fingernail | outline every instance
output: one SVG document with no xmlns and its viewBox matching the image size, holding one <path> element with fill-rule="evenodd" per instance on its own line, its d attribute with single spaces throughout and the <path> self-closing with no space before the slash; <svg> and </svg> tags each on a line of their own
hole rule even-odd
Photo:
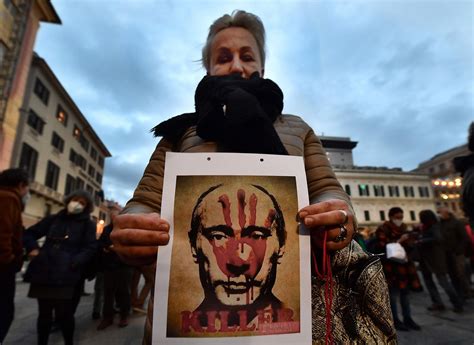
<svg viewBox="0 0 474 345">
<path fill-rule="evenodd" d="M 163 231 L 168 231 L 169 229 L 169 228 L 168 224 L 160 224 L 158 228 L 158 230 Z"/>
<path fill-rule="evenodd" d="M 308 212 L 306 211 L 302 211 L 298 213 L 298 214 L 300 218 L 300 219 L 305 218 L 308 214 Z"/>
<path fill-rule="evenodd" d="M 309 218 L 306 218 L 304 222 L 305 224 L 305 225 L 309 226 L 313 224 L 313 219 Z"/>
<path fill-rule="evenodd" d="M 169 234 L 165 233 L 163 233 L 159 235 L 160 242 L 161 241 L 167 243 L 169 240 Z"/>
</svg>

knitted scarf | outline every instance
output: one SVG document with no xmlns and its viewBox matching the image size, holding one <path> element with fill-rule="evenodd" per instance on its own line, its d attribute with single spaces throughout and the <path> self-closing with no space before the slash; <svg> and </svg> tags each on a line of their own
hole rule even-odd
<svg viewBox="0 0 474 345">
<path fill-rule="evenodd" d="M 183 114 L 172 118 L 161 123 L 152 129 L 155 136 L 162 136 L 173 142 L 178 141 L 189 127 L 196 126 L 197 135 L 203 139 L 219 143 L 225 151 L 230 152 L 276 154 L 288 154 L 275 129 L 273 123 L 281 113 L 283 108 L 283 93 L 276 83 L 268 79 L 261 78 L 256 71 L 249 79 L 245 79 L 238 75 L 216 76 L 205 76 L 198 85 L 195 94 L 195 112 Z"/>
</svg>

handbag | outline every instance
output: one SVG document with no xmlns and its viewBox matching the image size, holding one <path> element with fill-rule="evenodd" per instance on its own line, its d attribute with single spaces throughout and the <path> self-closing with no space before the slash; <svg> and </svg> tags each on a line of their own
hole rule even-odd
<svg viewBox="0 0 474 345">
<path fill-rule="evenodd" d="M 393 242 L 395 243 L 388 243 L 386 246 L 386 253 L 387 259 L 397 262 L 401 263 L 405 263 L 408 262 L 407 254 L 405 250 L 401 244 L 397 242 Z"/>
</svg>

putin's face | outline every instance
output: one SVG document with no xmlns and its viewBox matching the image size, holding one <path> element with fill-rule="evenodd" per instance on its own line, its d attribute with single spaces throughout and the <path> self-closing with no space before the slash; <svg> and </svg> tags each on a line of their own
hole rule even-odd
<svg viewBox="0 0 474 345">
<path fill-rule="evenodd" d="M 207 195 L 198 207 L 195 213 L 200 218 L 200 224 L 193 250 L 200 269 L 200 278 L 206 295 L 216 297 L 218 301 L 225 305 L 234 306 L 251 304 L 262 295 L 271 292 L 276 276 L 276 269 L 279 258 L 284 254 L 277 234 L 278 224 L 283 224 L 275 220 L 282 215 L 279 208 L 266 193 L 252 185 L 247 185 L 240 188 L 222 190 L 218 188 Z"/>
</svg>

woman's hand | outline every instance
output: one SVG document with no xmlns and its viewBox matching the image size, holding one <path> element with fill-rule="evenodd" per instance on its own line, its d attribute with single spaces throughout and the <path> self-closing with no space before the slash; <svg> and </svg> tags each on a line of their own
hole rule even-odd
<svg viewBox="0 0 474 345">
<path fill-rule="evenodd" d="M 345 201 L 337 199 L 331 199 L 319 203 L 310 205 L 301 209 L 298 213 L 300 221 L 310 230 L 311 236 L 315 241 L 316 245 L 321 248 L 323 247 L 324 233 L 327 232 L 327 250 L 337 250 L 346 247 L 352 239 L 354 234 L 354 216 L 349 206 Z M 343 225 L 348 233 L 344 235 Z M 346 238 L 342 240 L 341 236 Z"/>
<path fill-rule="evenodd" d="M 31 260 L 38 256 L 39 254 L 39 249 L 35 249 L 31 250 L 28 254 L 28 258 Z"/>
<path fill-rule="evenodd" d="M 160 218 L 159 214 L 155 213 L 147 214 L 128 214 L 118 215 L 114 220 L 114 227 L 110 237 L 114 247 L 114 251 L 127 263 L 133 265 L 144 265 L 153 263 L 156 259 L 158 246 L 166 245 L 169 241 L 169 223 L 165 220 Z"/>
</svg>

